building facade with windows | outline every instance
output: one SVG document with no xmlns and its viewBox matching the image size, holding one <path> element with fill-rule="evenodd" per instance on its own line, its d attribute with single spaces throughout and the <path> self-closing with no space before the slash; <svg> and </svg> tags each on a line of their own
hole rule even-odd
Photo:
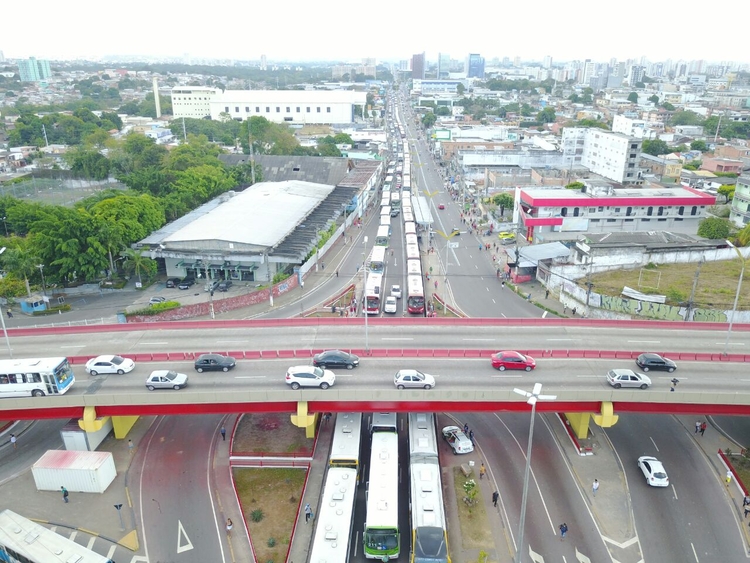
<svg viewBox="0 0 750 563">
<path fill-rule="evenodd" d="M 411 70 L 413 79 L 424 79 L 426 66 L 425 54 L 424 52 L 420 54 L 414 54 L 412 57 Z"/>
<path fill-rule="evenodd" d="M 242 121 L 254 116 L 261 116 L 275 123 L 305 124 L 348 124 L 354 122 L 356 105 L 364 108 L 366 101 L 366 92 L 335 90 L 308 91 L 300 90 L 227 90 L 218 95 L 209 102 L 211 119 L 218 120 L 229 118 Z"/>
<path fill-rule="evenodd" d="M 531 242 L 536 243 L 564 240 L 575 240 L 582 233 L 666 231 L 693 235 L 697 233 L 699 221 L 706 217 L 706 209 L 715 204 L 716 197 L 690 188 L 651 189 L 635 188 L 616 189 L 608 185 L 585 180 L 586 188 L 582 191 L 537 188 L 519 189 L 517 195 L 519 224 L 525 237 Z"/>
<path fill-rule="evenodd" d="M 42 59 L 38 60 L 33 57 L 28 59 L 19 61 L 18 64 L 20 80 L 23 82 L 39 82 L 45 80 L 51 76 L 51 71 L 49 61 Z"/>
<path fill-rule="evenodd" d="M 189 86 L 183 86 L 179 87 L 174 87 L 171 92 L 172 105 L 174 118 L 190 118 L 201 119 L 210 117 L 211 113 L 211 109 L 210 102 L 221 94 L 221 90 L 216 88 L 209 87 Z"/>
<path fill-rule="evenodd" d="M 478 54 L 469 54 L 466 61 L 466 72 L 467 78 L 484 78 L 485 74 L 485 59 Z"/>
<path fill-rule="evenodd" d="M 741 176 L 737 178 L 734 195 L 731 206 L 730 216 L 730 220 L 741 229 L 750 223 L 750 175 L 746 176 Z"/>
<path fill-rule="evenodd" d="M 567 165 L 575 165 L 579 164 L 588 168 L 594 173 L 619 183 L 638 185 L 643 183 L 642 174 L 639 165 L 642 143 L 642 139 L 637 138 L 596 128 L 576 128 L 566 127 L 563 131 L 562 139 L 563 159 Z"/>
</svg>

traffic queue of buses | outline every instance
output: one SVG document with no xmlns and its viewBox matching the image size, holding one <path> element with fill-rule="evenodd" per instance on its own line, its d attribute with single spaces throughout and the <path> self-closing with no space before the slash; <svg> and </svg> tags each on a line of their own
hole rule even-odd
<svg viewBox="0 0 750 563">
<path fill-rule="evenodd" d="M 412 203 L 410 144 L 405 139 L 405 131 L 402 125 L 392 127 L 392 147 L 398 158 L 389 162 L 380 205 L 380 219 L 374 246 L 366 264 L 366 275 L 364 301 L 364 312 L 368 315 L 379 315 L 386 299 L 384 283 L 386 256 L 392 233 L 391 222 L 393 218 L 401 215 L 403 220 L 404 246 L 406 253 L 406 310 L 411 314 L 425 316 L 425 296 L 420 253 Z M 400 286 L 394 286 L 389 297 L 396 299 L 401 298 L 402 294 Z M 392 309 L 386 308 L 386 312 L 397 312 L 394 306 Z M 396 123 L 400 121 L 396 116 Z"/>
<path fill-rule="evenodd" d="M 361 476 L 366 486 L 366 512 L 363 537 L 363 547 L 366 558 L 384 561 L 398 558 L 401 551 L 401 539 L 399 529 L 399 473 L 397 413 L 373 413 L 370 429 L 371 451 L 366 481 L 360 460 L 360 451 L 362 432 L 362 413 L 338 413 L 336 421 L 327 471 L 315 523 L 316 527 L 309 562 L 346 563 L 352 549 L 353 521 L 357 487 Z M 409 563 L 450 563 L 439 463 L 435 415 L 431 413 L 409 413 L 408 418 L 411 552 Z"/>
</svg>

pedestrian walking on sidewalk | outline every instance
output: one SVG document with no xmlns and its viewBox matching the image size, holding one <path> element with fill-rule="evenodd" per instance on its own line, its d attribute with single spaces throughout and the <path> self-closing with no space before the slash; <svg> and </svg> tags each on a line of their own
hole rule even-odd
<svg viewBox="0 0 750 563">
<path fill-rule="evenodd" d="M 483 479 L 486 473 L 486 468 L 483 462 L 482 462 L 480 466 L 479 475 L 481 480 Z"/>
<path fill-rule="evenodd" d="M 499 498 L 499 495 L 498 491 L 494 491 L 492 495 L 492 500 L 494 508 L 495 507 L 497 507 L 497 503 Z"/>
<path fill-rule="evenodd" d="M 220 432 L 222 437 L 222 441 L 225 441 L 226 437 L 226 429 L 224 425 L 221 426 Z"/>
<path fill-rule="evenodd" d="M 548 299 L 549 297 L 549 289 L 546 289 L 545 294 L 545 299 Z"/>
<path fill-rule="evenodd" d="M 474 445 L 474 432 L 473 430 L 469 430 L 469 434 L 468 436 L 473 445 Z"/>
<path fill-rule="evenodd" d="M 305 523 L 307 524 L 312 517 L 312 511 L 311 507 L 309 503 L 307 503 L 304 508 L 305 518 Z"/>
<path fill-rule="evenodd" d="M 565 537 L 568 531 L 568 527 L 566 523 L 562 523 L 559 527 L 561 535 L 561 542 Z"/>
<path fill-rule="evenodd" d="M 12 318 L 13 318 L 13 314 L 11 310 L 12 309 L 8 309 L 7 311 L 7 315 L 9 319 Z"/>
<path fill-rule="evenodd" d="M 230 536 L 231 536 L 231 532 L 233 527 L 233 523 L 231 519 L 229 518 L 227 518 L 226 527 L 227 535 Z"/>
<path fill-rule="evenodd" d="M 596 496 L 597 492 L 599 488 L 599 484 L 598 479 L 594 479 L 594 481 L 592 487 L 593 496 Z"/>
<path fill-rule="evenodd" d="M 69 501 L 69 494 L 67 489 L 63 486 L 61 486 L 61 490 L 62 496 L 64 503 L 68 503 Z"/>
<path fill-rule="evenodd" d="M 727 470 L 726 477 L 726 483 L 727 487 L 729 486 L 732 480 L 733 475 L 731 471 L 732 470 Z"/>
<path fill-rule="evenodd" d="M 696 434 L 700 432 L 701 424 L 701 422 L 700 421 L 696 421 L 695 424 L 695 432 Z"/>
<path fill-rule="evenodd" d="M 575 316 L 576 314 L 577 308 L 575 307 L 573 307 L 571 313 L 572 311 L 572 315 Z"/>
<path fill-rule="evenodd" d="M 339 277 L 339 271 L 337 268 L 335 273 L 337 278 Z"/>
<path fill-rule="evenodd" d="M 17 449 L 17 439 L 15 435 L 14 434 L 10 434 L 10 442 L 12 445 L 13 449 Z"/>
<path fill-rule="evenodd" d="M 671 381 L 671 385 L 670 392 L 674 392 L 679 381 L 677 378 L 673 378 Z"/>
<path fill-rule="evenodd" d="M 707 424 L 705 421 L 701 423 L 700 430 L 700 435 L 703 436 L 707 428 Z"/>
<path fill-rule="evenodd" d="M 132 455 L 134 451 L 134 444 L 131 438 L 128 441 L 128 446 L 129 454 Z"/>
<path fill-rule="evenodd" d="M 463 427 L 463 430 L 464 434 L 468 436 L 469 430 L 468 424 L 466 422 Z"/>
</svg>

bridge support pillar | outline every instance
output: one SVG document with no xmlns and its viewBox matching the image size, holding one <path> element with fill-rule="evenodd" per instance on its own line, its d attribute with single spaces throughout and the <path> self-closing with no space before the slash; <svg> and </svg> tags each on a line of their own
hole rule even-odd
<svg viewBox="0 0 750 563">
<path fill-rule="evenodd" d="M 79 428 L 89 433 L 100 431 L 106 423 L 109 417 L 104 417 L 98 418 L 96 414 L 96 409 L 92 405 L 87 407 L 84 407 L 83 416 L 78 422 Z"/>
<path fill-rule="evenodd" d="M 614 409 L 613 402 L 601 402 L 601 407 L 600 414 L 595 414 L 593 417 L 595 423 L 601 427 L 606 428 L 614 426 L 617 422 L 619 418 L 619 415 L 614 414 Z"/>
<path fill-rule="evenodd" d="M 306 429 L 306 437 L 311 439 L 315 437 L 315 424 L 317 420 L 318 414 L 308 414 L 308 402 L 298 402 L 297 407 L 297 414 L 291 415 L 291 421 L 295 426 Z"/>
<path fill-rule="evenodd" d="M 569 423 L 570 427 L 574 434 L 579 439 L 584 439 L 588 437 L 588 429 L 591 413 L 565 413 L 565 417 Z"/>
<path fill-rule="evenodd" d="M 123 439 L 127 437 L 130 431 L 140 417 L 137 416 L 112 416 L 114 435 L 116 439 Z"/>
</svg>

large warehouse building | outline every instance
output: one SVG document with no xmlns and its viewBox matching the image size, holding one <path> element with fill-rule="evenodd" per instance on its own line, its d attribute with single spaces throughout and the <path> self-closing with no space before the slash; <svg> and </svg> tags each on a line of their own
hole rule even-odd
<svg viewBox="0 0 750 563">
<path fill-rule="evenodd" d="M 229 90 L 222 91 L 213 89 L 180 87 L 172 89 L 172 103 L 174 118 L 184 117 L 199 118 L 209 117 L 214 120 L 219 120 L 229 118 L 242 121 L 254 116 L 263 116 L 271 122 L 297 124 L 348 124 L 354 122 L 355 106 L 359 106 L 361 112 L 366 104 L 366 92 L 342 90 Z"/>
</svg>

